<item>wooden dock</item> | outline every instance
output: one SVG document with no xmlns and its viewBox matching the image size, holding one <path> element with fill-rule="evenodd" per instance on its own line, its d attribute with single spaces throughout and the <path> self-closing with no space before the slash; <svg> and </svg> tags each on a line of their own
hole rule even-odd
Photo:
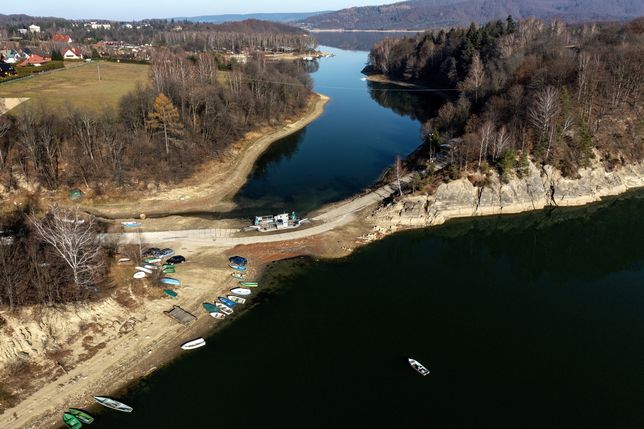
<svg viewBox="0 0 644 429">
<path fill-rule="evenodd" d="M 164 313 L 178 322 L 184 325 L 188 325 L 189 324 L 197 319 L 197 317 L 178 306 L 174 305 L 172 309 L 165 312 Z"/>
</svg>

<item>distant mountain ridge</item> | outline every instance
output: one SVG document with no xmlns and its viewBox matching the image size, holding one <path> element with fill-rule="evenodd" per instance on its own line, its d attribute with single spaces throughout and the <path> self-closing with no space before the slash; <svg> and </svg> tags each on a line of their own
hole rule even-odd
<svg viewBox="0 0 644 429">
<path fill-rule="evenodd" d="M 301 21 L 300 25 L 308 29 L 383 30 L 405 29 L 414 30 L 441 27 L 462 26 L 473 22 L 482 23 L 512 15 L 516 18 L 536 17 L 543 19 L 558 17 L 569 22 L 594 21 L 622 21 L 644 15 L 644 1 L 640 0 L 413 0 L 379 6 L 355 7 L 310 17 Z"/>
<path fill-rule="evenodd" d="M 214 23 L 218 23 L 242 21 L 250 19 L 254 19 L 277 22 L 287 22 L 300 21 L 314 16 L 332 12 L 330 11 L 320 11 L 316 12 L 288 13 L 265 13 L 243 14 L 233 14 L 209 15 L 181 18 L 174 18 L 177 20 L 187 20 L 193 22 Z"/>
</svg>

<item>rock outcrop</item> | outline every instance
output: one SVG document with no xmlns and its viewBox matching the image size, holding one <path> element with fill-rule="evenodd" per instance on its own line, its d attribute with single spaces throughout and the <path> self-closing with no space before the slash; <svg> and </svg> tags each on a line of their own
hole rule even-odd
<svg viewBox="0 0 644 429">
<path fill-rule="evenodd" d="M 644 162 L 629 165 L 608 173 L 601 164 L 597 162 L 591 167 L 580 170 L 577 178 L 564 178 L 559 171 L 549 166 L 539 168 L 531 163 L 525 176 L 521 178 L 514 178 L 504 184 L 497 175 L 493 175 L 489 185 L 482 187 L 474 186 L 468 179 L 461 179 L 441 184 L 433 195 L 415 196 L 408 196 L 386 206 L 379 208 L 369 216 L 374 223 L 377 232 L 388 233 L 404 228 L 429 226 L 440 224 L 451 218 L 516 213 L 552 206 L 576 206 L 598 201 L 603 197 L 620 194 L 630 189 L 644 186 Z"/>
</svg>

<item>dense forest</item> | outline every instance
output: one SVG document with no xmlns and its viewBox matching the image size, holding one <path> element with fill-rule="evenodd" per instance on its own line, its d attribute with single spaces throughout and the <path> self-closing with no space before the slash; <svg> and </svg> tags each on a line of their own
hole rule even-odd
<svg viewBox="0 0 644 429">
<path fill-rule="evenodd" d="M 594 24 L 571 26 L 557 20 L 547 23 L 534 19 L 515 21 L 509 16 L 506 21 L 494 21 L 480 27 L 472 23 L 469 28 L 419 34 L 413 38 L 386 39 L 375 45 L 370 54 L 369 71 L 384 74 L 393 79 L 411 81 L 427 86 L 449 90 L 458 95 L 441 107 L 436 116 L 427 121 L 423 128 L 427 144 L 421 152 L 424 158 L 431 157 L 439 150 L 447 153 L 452 175 L 459 175 L 464 171 L 485 172 L 491 164 L 506 178 L 511 174 L 520 175 L 528 160 L 555 166 L 567 175 L 575 175 L 579 168 L 588 165 L 597 155 L 608 169 L 644 157 L 644 124 L 642 120 L 642 103 L 644 75 L 644 18 L 624 24 Z"/>
<path fill-rule="evenodd" d="M 535 17 L 542 19 L 558 18 L 570 22 L 605 21 L 615 21 L 631 19 L 644 15 L 644 3 L 638 0 L 605 1 L 597 0 L 420 0 L 411 0 L 377 6 L 355 7 L 313 16 L 301 21 L 305 28 L 328 29 L 395 30 L 411 29 L 416 30 L 424 30 L 432 28 L 448 28 L 452 26 L 467 26 L 471 21 L 480 24 L 510 15 L 521 18 Z"/>
</svg>

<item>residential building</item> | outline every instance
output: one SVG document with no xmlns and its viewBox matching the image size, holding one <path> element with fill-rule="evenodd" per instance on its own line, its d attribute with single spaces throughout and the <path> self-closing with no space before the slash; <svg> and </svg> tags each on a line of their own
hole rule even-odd
<svg viewBox="0 0 644 429">
<path fill-rule="evenodd" d="M 77 48 L 67 48 L 63 50 L 62 55 L 64 59 L 76 60 L 83 59 L 83 56 L 81 51 Z"/>
<path fill-rule="evenodd" d="M 27 59 L 20 63 L 19 66 L 23 67 L 25 66 L 29 66 L 29 65 L 38 67 L 52 60 L 51 59 L 51 58 L 38 55 L 34 54 Z"/>
<path fill-rule="evenodd" d="M 73 42 L 72 38 L 68 35 L 56 33 L 52 38 L 53 43 L 54 42 L 65 43 L 71 44 Z"/>
<path fill-rule="evenodd" d="M 40 33 L 41 29 L 39 26 L 35 25 L 30 25 L 28 28 L 30 32 L 35 33 Z"/>
</svg>

